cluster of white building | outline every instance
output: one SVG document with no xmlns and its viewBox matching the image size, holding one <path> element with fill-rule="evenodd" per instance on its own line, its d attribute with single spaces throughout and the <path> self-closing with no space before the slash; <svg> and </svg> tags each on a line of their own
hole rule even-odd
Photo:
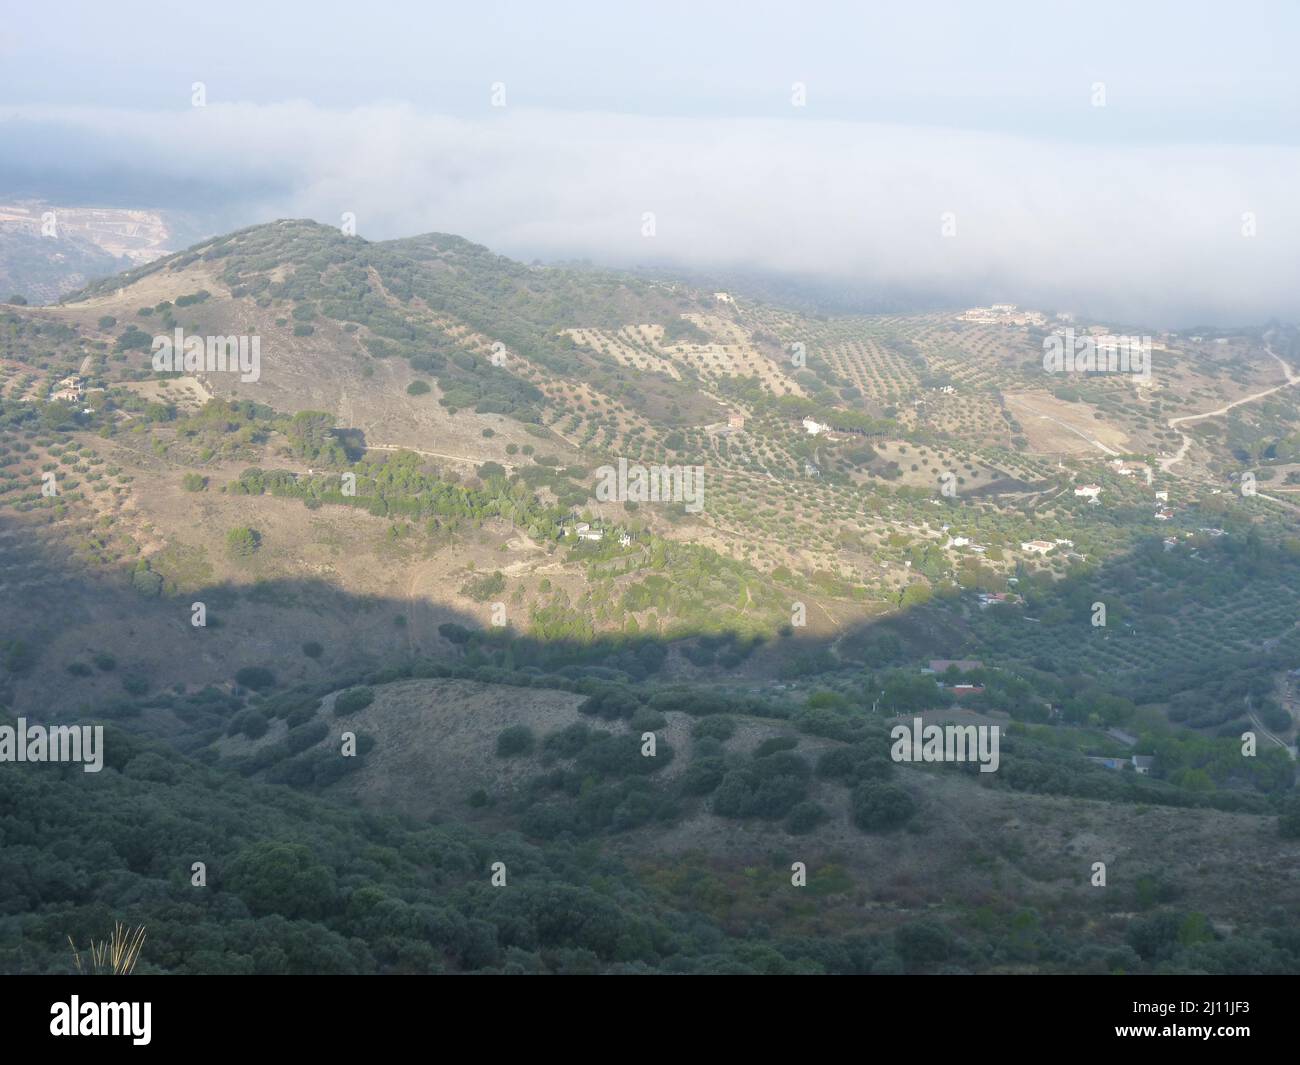
<svg viewBox="0 0 1300 1065">
<path fill-rule="evenodd" d="M 593 528 L 589 522 L 578 522 L 569 529 L 565 529 L 566 533 L 571 533 L 579 539 L 591 542 L 598 542 L 603 541 L 605 533 L 604 528 Z M 618 541 L 620 545 L 626 547 L 631 545 L 632 539 L 628 533 L 624 532 L 619 535 Z"/>
<path fill-rule="evenodd" d="M 1040 312 L 1019 309 L 1016 304 L 995 304 L 987 308 L 979 307 L 967 309 L 957 320 L 979 324 L 1024 325 L 1036 325 L 1041 326 L 1046 324 L 1046 317 Z"/>
</svg>

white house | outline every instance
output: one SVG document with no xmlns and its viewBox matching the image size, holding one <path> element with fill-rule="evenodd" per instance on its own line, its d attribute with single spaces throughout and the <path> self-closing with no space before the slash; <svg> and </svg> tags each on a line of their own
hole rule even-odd
<svg viewBox="0 0 1300 1065">
<path fill-rule="evenodd" d="M 1055 544 L 1041 540 L 1033 540 L 1026 542 L 1022 542 L 1020 546 L 1022 551 L 1029 553 L 1033 553 L 1044 555 L 1054 549 Z"/>
<path fill-rule="evenodd" d="M 1074 495 L 1077 497 L 1085 497 L 1093 499 L 1097 498 L 1101 490 L 1101 486 L 1094 484 L 1089 484 L 1074 488 Z"/>
<path fill-rule="evenodd" d="M 807 434 L 814 436 L 829 431 L 830 426 L 819 423 L 811 418 L 804 418 L 802 422 L 803 427 Z"/>
<path fill-rule="evenodd" d="M 62 379 L 51 393 L 51 399 L 75 403 L 81 401 L 84 395 L 84 389 L 80 378 L 75 374 Z"/>
</svg>

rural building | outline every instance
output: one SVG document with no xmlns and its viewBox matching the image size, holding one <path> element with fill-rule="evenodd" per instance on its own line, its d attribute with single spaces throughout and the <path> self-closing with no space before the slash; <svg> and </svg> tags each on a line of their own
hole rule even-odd
<svg viewBox="0 0 1300 1065">
<path fill-rule="evenodd" d="M 1020 546 L 1022 551 L 1029 553 L 1036 553 L 1041 555 L 1045 555 L 1056 547 L 1053 543 L 1041 540 L 1030 540 L 1032 541 L 1022 542 Z"/>
<path fill-rule="evenodd" d="M 1099 496 L 1101 490 L 1101 486 L 1094 484 L 1089 484 L 1074 488 L 1074 495 L 1077 497 L 1085 497 L 1094 499 Z"/>
<path fill-rule="evenodd" d="M 978 600 L 980 609 L 986 609 L 994 605 L 1019 605 L 1023 603 L 1023 598 L 1016 593 L 1006 592 L 979 593 Z"/>
<path fill-rule="evenodd" d="M 51 394 L 51 399 L 60 401 L 79 402 L 84 398 L 84 389 L 80 379 L 76 374 L 61 379 Z"/>
</svg>

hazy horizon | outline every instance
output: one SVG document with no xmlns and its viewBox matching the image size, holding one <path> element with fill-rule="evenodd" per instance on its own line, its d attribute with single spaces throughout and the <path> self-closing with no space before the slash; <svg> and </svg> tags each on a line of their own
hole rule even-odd
<svg viewBox="0 0 1300 1065">
<path fill-rule="evenodd" d="M 726 273 L 744 270 L 842 291 L 909 291 L 935 303 L 998 299 L 1153 325 L 1234 324 L 1300 317 L 1300 215 L 1290 188 L 1300 170 L 1300 76 L 1289 62 L 1298 16 L 1287 5 L 1237 5 L 1230 27 L 1208 6 L 1069 5 L 1051 13 L 1011 4 L 993 17 L 942 3 L 900 14 L 826 5 L 796 12 L 764 4 L 743 13 L 643 5 L 611 14 L 577 4 L 542 13 L 493 4 L 471 11 L 375 4 L 363 22 L 333 20 L 301 4 L 271 11 L 245 4 L 150 17 L 138 3 L 61 18 L 61 4 L 13 15 L 0 43 L 0 194 L 186 212 L 198 230 L 217 232 L 279 217 L 310 217 L 329 225 L 355 214 L 358 233 L 373 240 L 449 231 L 516 258 Z M 207 106 L 192 106 L 193 83 L 202 82 Z M 261 34 L 238 33 L 231 27 L 257 23 Z"/>
</svg>

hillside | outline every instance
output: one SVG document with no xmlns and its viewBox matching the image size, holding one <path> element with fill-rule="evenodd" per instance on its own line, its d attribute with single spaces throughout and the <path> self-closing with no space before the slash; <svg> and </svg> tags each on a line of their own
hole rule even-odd
<svg viewBox="0 0 1300 1065">
<path fill-rule="evenodd" d="M 229 234 L 101 280 L 48 305 L 0 308 L 0 700 L 9 715 L 112 723 L 127 750 L 97 779 L 26 783 L 56 804 L 95 801 L 199 807 L 205 790 L 233 796 L 212 818 L 267 802 L 269 838 L 329 851 L 308 879 L 331 883 L 308 918 L 284 892 L 222 882 L 206 923 L 231 893 L 241 937 L 274 917 L 319 923 L 341 969 L 593 967 L 973 971 L 1253 971 L 1296 966 L 1295 750 L 1300 694 L 1300 329 L 1276 325 L 1153 337 L 1151 375 L 1045 373 L 1042 354 L 1065 319 L 1002 310 L 834 317 L 666 278 L 516 263 L 453 235 L 370 242 L 309 221 L 282 221 Z M 519 933 L 468 885 L 455 888 L 457 920 L 494 924 L 475 955 L 410 930 L 435 923 L 413 851 L 433 832 L 483 860 L 505 839 L 546 890 L 581 867 L 583 891 L 616 895 L 617 922 L 643 907 L 661 923 L 600 940 Z M 210 951 L 184 942 L 179 862 L 197 843 L 175 818 L 165 860 L 112 843 L 133 885 L 91 872 L 109 902 L 150 920 L 149 891 L 176 907 L 159 969 L 203 971 Z M 916 715 L 1001 728 L 1004 763 L 992 774 L 891 761 L 889 728 Z M 52 967 L 66 922 L 89 920 L 96 890 L 50 894 L 30 880 L 5 911 L 25 942 L 10 966 Z M 257 365 L 154 370 L 151 348 L 182 335 L 258 338 Z M 605 468 L 698 469 L 695 498 L 609 498 Z M 221 857 L 247 870 L 258 834 L 222 828 Z M 361 838 L 379 816 L 394 854 L 362 858 Z M 1137 324 L 1070 321 L 1080 335 L 1147 332 Z M 801 860 L 817 905 L 782 894 Z M 362 739 L 355 762 L 338 757 L 342 731 Z M 240 966 L 261 971 L 277 963 L 239 947 Z M 1108 888 L 1090 883 L 1093 862 L 1107 863 Z M 175 752 L 181 770 L 158 769 L 159 750 Z M 863 936 L 852 959 L 830 943 Z M 321 844 L 312 817 L 335 826 Z"/>
</svg>

